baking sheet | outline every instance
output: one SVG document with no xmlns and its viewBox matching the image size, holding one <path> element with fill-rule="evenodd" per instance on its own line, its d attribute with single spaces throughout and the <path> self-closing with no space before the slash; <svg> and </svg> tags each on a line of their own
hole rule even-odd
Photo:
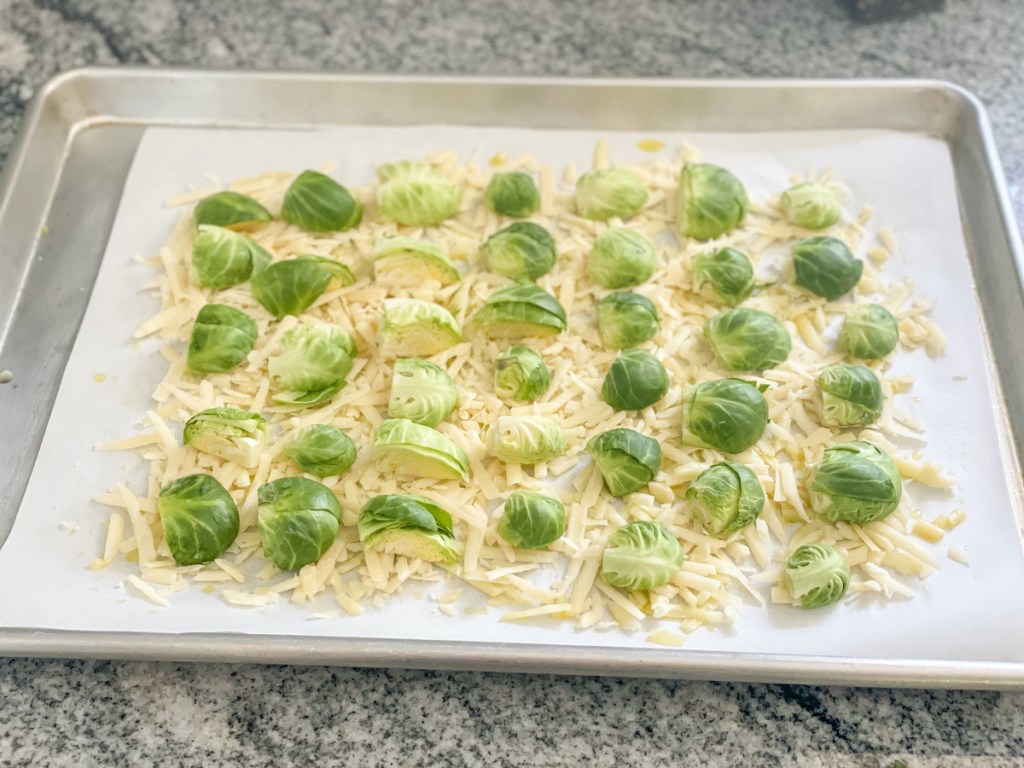
<svg viewBox="0 0 1024 768">
<path fill-rule="evenodd" d="M 460 148 L 463 159 L 483 162 L 498 150 L 512 156 L 529 151 L 546 163 L 588 165 L 595 139 L 608 139 L 615 162 L 629 163 L 650 157 L 635 147 L 639 138 L 660 138 L 674 148 L 680 135 L 497 130 L 449 127 L 381 129 L 355 127 L 325 132 L 262 132 L 150 129 L 140 144 L 86 317 L 70 359 L 33 474 L 12 534 L 0 553 L 0 576 L 21 587 L 0 601 L 0 626 L 62 629 L 167 632 L 222 632 L 610 646 L 644 646 L 644 634 L 577 632 L 569 624 L 497 624 L 497 608 L 488 616 L 442 616 L 433 602 L 407 594 L 361 616 L 311 622 L 310 612 L 335 608 L 327 598 L 320 608 L 283 604 L 250 610 L 231 608 L 195 588 L 173 596 L 172 608 L 159 609 L 122 586 L 134 566 L 121 562 L 98 574 L 84 569 L 100 548 L 106 510 L 86 500 L 123 478 L 145 474 L 137 458 L 91 451 L 96 442 L 122 437 L 136 425 L 165 369 L 153 343 L 132 350 L 131 333 L 158 308 L 155 299 L 137 290 L 153 273 L 132 260 L 134 253 L 155 254 L 179 213 L 163 209 L 163 201 L 191 185 L 205 187 L 207 171 L 225 179 L 267 170 L 296 170 L 335 160 L 337 176 L 354 185 L 370 182 L 376 163 L 450 147 Z M 908 602 L 857 601 L 838 610 L 810 614 L 787 608 L 746 606 L 735 628 L 690 635 L 687 649 L 869 658 L 1020 661 L 1024 614 L 1006 608 L 1022 604 L 1024 563 L 1004 473 L 1015 471 L 1000 458 L 983 337 L 968 266 L 947 144 L 921 136 L 881 132 L 819 132 L 811 133 L 686 135 L 710 160 L 737 169 L 754 199 L 786 187 L 790 173 L 828 166 L 853 190 L 853 208 L 870 201 L 877 211 L 870 227 L 889 226 L 897 235 L 900 251 L 887 267 L 888 281 L 911 274 L 921 294 L 939 301 L 934 317 L 951 339 L 948 357 L 932 362 L 921 351 L 899 358 L 896 369 L 918 375 L 917 403 L 904 396 L 900 406 L 930 426 L 927 458 L 940 462 L 961 485 L 952 497 L 935 496 L 923 508 L 926 517 L 960 506 L 969 511 L 968 521 L 949 539 L 969 552 L 971 568 L 947 561 Z M 64 519 L 81 526 L 74 536 L 60 532 Z"/>
</svg>

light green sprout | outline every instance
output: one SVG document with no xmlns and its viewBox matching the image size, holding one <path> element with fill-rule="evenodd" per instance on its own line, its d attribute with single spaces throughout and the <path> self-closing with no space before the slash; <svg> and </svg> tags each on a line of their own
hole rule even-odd
<svg viewBox="0 0 1024 768">
<path fill-rule="evenodd" d="M 819 464 L 810 471 L 807 482 L 813 509 L 829 522 L 867 523 L 884 518 L 897 508 L 902 497 L 902 484 L 899 472 L 890 456 L 878 447 L 863 441 L 855 441 L 832 446 L 826 449 Z"/>
<path fill-rule="evenodd" d="M 376 172 L 378 183 L 378 205 L 382 217 L 405 226 L 421 227 L 437 224 L 455 214 L 462 200 L 462 190 L 454 184 L 440 171 L 425 163 L 408 161 L 400 161 L 378 165 Z"/>
<path fill-rule="evenodd" d="M 851 574 L 848 563 L 834 548 L 822 543 L 801 545 L 786 561 L 783 572 L 785 584 L 793 599 L 797 600 L 804 609 L 820 608 L 839 601 L 845 594 L 849 585 Z"/>
<path fill-rule="evenodd" d="M 194 415 L 186 422 L 183 432 L 183 443 L 197 450 L 237 464 L 247 468 L 255 467 L 266 444 L 268 427 L 266 420 L 258 414 L 230 407 L 218 407 L 204 410 Z"/>
<path fill-rule="evenodd" d="M 616 291 L 598 301 L 596 307 L 598 327 L 602 341 L 606 346 L 616 349 L 623 349 L 640 344 L 653 338 L 659 329 L 660 319 L 654 303 L 644 296 L 630 292 Z"/>
<path fill-rule="evenodd" d="M 268 358 L 268 368 L 271 387 L 276 391 L 271 397 L 275 403 L 297 405 L 313 405 L 328 400 L 345 386 L 346 378 L 352 367 L 356 350 L 352 337 L 342 328 L 334 324 L 316 321 L 299 324 L 285 332 L 280 339 L 278 352 Z"/>
<path fill-rule="evenodd" d="M 357 450 L 355 444 L 350 437 L 338 428 L 323 424 L 313 424 L 304 428 L 291 440 L 285 446 L 282 453 L 296 463 L 303 472 L 323 478 L 337 476 L 349 469 L 355 463 Z"/>
<path fill-rule="evenodd" d="M 406 419 L 427 427 L 435 427 L 447 419 L 457 404 L 458 392 L 455 383 L 443 368 L 431 362 L 417 358 L 399 358 L 394 365 L 388 408 L 390 418 Z"/>
<path fill-rule="evenodd" d="M 236 192 L 222 191 L 208 196 L 199 201 L 195 207 L 193 216 L 196 225 L 212 225 L 229 228 L 250 223 L 272 221 L 272 216 L 262 205 L 252 198 Z"/>
<path fill-rule="evenodd" d="M 724 378 L 701 383 L 691 389 L 684 401 L 682 442 L 686 445 L 704 448 L 711 448 L 730 454 L 741 453 L 754 445 L 761 436 L 768 422 L 768 408 L 766 399 L 758 387 L 750 382 L 733 378 Z"/>
<path fill-rule="evenodd" d="M 203 287 L 215 289 L 225 289 L 244 282 L 267 267 L 272 261 L 272 255 L 248 237 L 226 228 L 205 224 L 200 226 L 193 242 L 190 275 L 191 281 Z"/>
<path fill-rule="evenodd" d="M 717 238 L 739 225 L 746 216 L 749 202 L 745 188 L 738 178 L 725 169 L 711 164 L 690 163 L 683 167 L 680 175 L 676 206 L 677 220 L 677 231 L 683 236 L 700 240 L 708 240 Z"/>
<path fill-rule="evenodd" d="M 320 482 L 300 477 L 285 477 L 261 485 L 257 490 L 258 508 L 257 517 L 260 540 L 265 558 L 280 570 L 297 570 L 318 560 L 334 542 L 340 527 L 341 507 L 333 492 Z"/>
<path fill-rule="evenodd" d="M 466 454 L 447 436 L 431 428 L 417 424 L 411 420 L 399 418 L 384 420 L 375 432 L 371 457 L 383 471 L 426 478 L 467 480 L 469 471 L 469 463 Z"/>
<path fill-rule="evenodd" d="M 564 508 L 561 502 L 554 498 L 530 491 L 516 490 L 509 494 L 504 504 L 503 512 L 497 526 L 497 533 L 513 547 L 524 549 L 541 549 L 560 538 L 564 534 L 566 525 Z"/>
<path fill-rule="evenodd" d="M 846 316 L 838 338 L 839 348 L 852 357 L 863 359 L 881 359 L 891 353 L 899 342 L 899 327 L 896 319 L 888 309 L 878 304 L 865 304 L 854 307 Z"/>
<path fill-rule="evenodd" d="M 705 323 L 704 332 L 720 366 L 728 371 L 751 370 L 762 370 L 775 367 L 785 361 L 791 352 L 792 341 L 783 324 L 775 317 L 762 311 L 745 308 L 735 308 L 722 311 L 713 316 Z"/>
<path fill-rule="evenodd" d="M 453 534 L 453 525 L 451 515 L 439 505 L 431 500 L 421 496 L 391 494 L 375 496 L 361 510 L 357 525 L 359 537 L 365 547 L 372 550 L 431 562 L 451 564 L 458 560 L 459 548 Z"/>
<path fill-rule="evenodd" d="M 438 282 L 442 287 L 461 280 L 460 273 L 447 254 L 436 245 L 410 237 L 396 236 L 377 240 L 374 246 L 374 260 L 373 264 L 375 279 L 378 284 L 385 287 L 418 287 L 428 281 Z"/>
<path fill-rule="evenodd" d="M 532 222 L 517 222 L 493 234 L 485 241 L 480 250 L 484 257 L 488 270 L 518 281 L 530 281 L 548 273 L 555 265 L 558 256 L 554 239 L 546 229 Z"/>
<path fill-rule="evenodd" d="M 556 458 L 565 452 L 565 434 L 556 422 L 548 418 L 540 416 L 499 416 L 491 432 L 492 453 L 502 462 L 512 464 L 533 464 Z"/>
<path fill-rule="evenodd" d="M 880 382 L 875 374 L 866 366 L 853 364 L 827 366 L 816 380 L 818 394 L 817 403 L 821 424 L 830 427 L 866 426 L 875 422 L 881 415 L 883 407 L 883 396 Z"/>
<path fill-rule="evenodd" d="M 762 510 L 766 500 L 764 491 L 756 476 L 748 467 L 728 460 L 714 464 L 702 471 L 685 492 L 685 498 L 692 503 L 693 509 L 707 531 L 716 536 L 724 536 L 735 532 L 753 523 Z"/>
<path fill-rule="evenodd" d="M 780 205 L 783 216 L 789 223 L 806 229 L 819 230 L 832 226 L 839 221 L 841 214 L 841 207 L 835 192 L 827 185 L 814 182 L 804 182 L 791 187 L 781 195 Z"/>
<path fill-rule="evenodd" d="M 497 338 L 540 337 L 554 335 L 567 329 L 567 317 L 564 309 L 555 297 L 533 284 L 521 284 L 499 289 L 493 292 L 482 307 L 473 315 L 471 323 L 486 335 Z"/>
<path fill-rule="evenodd" d="M 359 225 L 363 212 L 361 205 L 346 188 L 331 178 L 317 171 L 307 170 L 298 175 L 286 190 L 281 212 L 281 219 L 310 232 L 331 232 L 347 230 Z"/>
<path fill-rule="evenodd" d="M 647 590 L 667 585 L 679 570 L 685 559 L 683 551 L 676 538 L 660 524 L 649 521 L 635 521 L 622 526 L 609 537 L 602 558 L 601 574 L 605 581 L 612 586 L 633 590 Z"/>
<path fill-rule="evenodd" d="M 521 402 L 531 402 L 542 396 L 550 387 L 550 372 L 540 355 L 530 348 L 523 346 L 512 346 L 502 352 L 496 361 L 495 376 L 495 391 L 501 397 Z"/>
<path fill-rule="evenodd" d="M 209 562 L 221 555 L 234 541 L 239 531 L 240 522 L 236 504 L 229 492 L 210 474 L 194 474 L 174 480 L 160 490 L 157 502 L 158 512 L 167 545 L 175 562 L 179 565 L 191 565 Z"/>
<path fill-rule="evenodd" d="M 244 360 L 253 347 L 258 337 L 257 325 L 245 312 L 229 306 L 217 304 L 207 304 L 200 309 L 192 329 L 187 354 L 187 368 L 194 373 L 214 373 L 228 371 Z"/>
<path fill-rule="evenodd" d="M 633 348 L 621 352 L 612 363 L 602 385 L 601 396 L 603 400 L 616 410 L 640 410 L 656 403 L 666 394 L 669 384 L 668 374 L 663 364 L 653 355 L 645 350 Z"/>
<path fill-rule="evenodd" d="M 579 177 L 576 186 L 575 198 L 577 214 L 585 218 L 600 221 L 605 221 L 612 218 L 627 219 L 640 211 L 647 202 L 648 193 L 641 178 L 634 173 L 623 169 L 612 168 L 588 171 Z"/>
<path fill-rule="evenodd" d="M 649 279 L 653 274 L 657 266 L 657 256 L 654 248 L 648 239 L 634 230 L 623 228 L 606 230 L 596 238 L 587 262 L 587 274 L 591 281 L 606 288 L 614 289 L 638 285 Z"/>
<path fill-rule="evenodd" d="M 745 300 L 753 291 L 756 286 L 756 280 L 752 264 L 747 256 L 734 248 L 723 248 L 699 254 L 693 260 L 694 291 L 705 295 L 709 293 L 727 305 L 733 307 Z"/>
<path fill-rule="evenodd" d="M 619 497 L 637 491 L 648 483 L 660 469 L 662 458 L 661 448 L 657 440 L 627 428 L 617 428 L 602 433 L 589 441 L 587 448 L 603 478 L 606 487 L 612 496 Z"/>
<path fill-rule="evenodd" d="M 484 199 L 487 205 L 498 214 L 514 218 L 524 218 L 536 212 L 540 206 L 540 195 L 534 180 L 529 174 L 521 172 L 500 172 L 493 175 L 484 193 Z"/>
<path fill-rule="evenodd" d="M 863 270 L 863 262 L 855 258 L 846 244 L 836 238 L 825 236 L 818 236 L 799 240 L 794 244 L 793 255 L 796 284 L 828 300 L 836 299 L 853 289 L 859 281 Z"/>
<path fill-rule="evenodd" d="M 397 298 L 384 300 L 379 329 L 379 351 L 383 358 L 429 356 L 445 350 L 461 341 L 462 337 L 457 321 L 444 307 L 434 303 L 416 299 Z"/>
</svg>

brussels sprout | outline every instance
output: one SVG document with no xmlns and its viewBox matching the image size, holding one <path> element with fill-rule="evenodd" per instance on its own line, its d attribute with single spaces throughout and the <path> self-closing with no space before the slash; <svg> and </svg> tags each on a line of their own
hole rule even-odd
<svg viewBox="0 0 1024 768">
<path fill-rule="evenodd" d="M 212 373 L 228 371 L 244 360 L 253 347 L 258 337 L 257 325 L 245 312 L 229 306 L 217 304 L 207 304 L 198 312 L 191 334 L 187 356 L 187 368 L 194 373 Z"/>
<path fill-rule="evenodd" d="M 748 257 L 738 250 L 731 248 L 722 248 L 714 251 L 698 254 L 693 261 L 694 291 L 705 293 L 705 286 L 720 300 L 729 306 L 735 306 L 743 301 L 752 293 L 756 282 L 753 267 Z"/>
<path fill-rule="evenodd" d="M 899 328 L 895 317 L 883 306 L 876 304 L 857 305 L 847 314 L 839 335 L 838 342 L 841 349 L 850 356 L 863 359 L 881 359 L 894 350 L 899 340 Z"/>
<path fill-rule="evenodd" d="M 596 308 L 598 326 L 602 341 L 606 346 L 616 349 L 624 349 L 647 341 L 654 337 L 659 329 L 660 319 L 655 305 L 646 297 L 630 292 L 619 291 L 610 294 L 597 302 Z"/>
<path fill-rule="evenodd" d="M 614 217 L 625 219 L 631 217 L 642 209 L 648 198 L 648 193 L 641 178 L 629 171 L 616 168 L 608 168 L 585 172 L 577 181 L 575 196 L 577 213 L 584 218 L 600 221 L 605 221 Z"/>
<path fill-rule="evenodd" d="M 851 573 L 848 563 L 836 550 L 826 544 L 817 543 L 800 546 L 786 561 L 783 574 L 786 586 L 792 597 L 806 609 L 820 608 L 839 601 L 845 594 L 849 585 Z"/>
<path fill-rule="evenodd" d="M 206 224 L 229 228 L 241 224 L 272 221 L 272 216 L 264 207 L 251 197 L 230 191 L 222 191 L 203 198 L 195 207 L 193 216 L 197 226 Z"/>
<path fill-rule="evenodd" d="M 841 210 L 839 201 L 832 189 L 823 184 L 812 182 L 804 182 L 791 187 L 781 195 L 780 204 L 783 216 L 789 223 L 806 229 L 819 230 L 832 226 L 839 221 Z"/>
<path fill-rule="evenodd" d="M 439 305 L 420 299 L 384 299 L 379 328 L 379 353 L 385 358 L 433 355 L 459 343 L 462 339 L 458 324 L 449 312 Z"/>
<path fill-rule="evenodd" d="M 540 337 L 554 335 L 568 328 L 565 310 L 553 295 L 532 284 L 522 284 L 499 289 L 491 294 L 484 305 L 474 315 L 471 322 L 485 334 L 492 337 Z"/>
<path fill-rule="evenodd" d="M 335 259 L 314 254 L 302 254 L 294 260 L 313 262 L 330 275 L 331 279 L 336 281 L 341 286 L 348 286 L 353 284 L 357 281 L 350 268 Z"/>
<path fill-rule="evenodd" d="M 469 465 L 467 455 L 447 436 L 431 428 L 417 424 L 407 419 L 387 419 L 376 429 L 372 452 L 373 459 L 382 469 L 396 473 L 427 478 L 464 480 L 468 477 Z"/>
<path fill-rule="evenodd" d="M 455 563 L 459 555 L 458 545 L 453 536 L 452 519 L 449 513 L 430 499 L 415 495 L 379 495 L 370 500 L 361 510 L 358 521 L 358 534 L 365 547 L 370 549 L 431 562 Z"/>
<path fill-rule="evenodd" d="M 619 354 L 612 363 L 602 385 L 601 396 L 603 400 L 616 410 L 640 410 L 657 402 L 666 394 L 669 384 L 668 374 L 662 363 L 651 353 L 641 349 L 628 349 Z"/>
<path fill-rule="evenodd" d="M 501 353 L 497 360 L 495 372 L 495 390 L 500 397 L 522 402 L 531 402 L 542 396 L 550 387 L 550 373 L 541 356 L 530 348 L 523 346 L 512 346 Z"/>
<path fill-rule="evenodd" d="M 818 236 L 798 240 L 794 246 L 793 252 L 796 284 L 828 300 L 836 299 L 854 288 L 859 281 L 863 271 L 863 262 L 855 258 L 845 243 L 835 238 L 826 236 Z"/>
<path fill-rule="evenodd" d="M 338 428 L 323 424 L 314 424 L 304 428 L 283 448 L 282 453 L 296 463 L 303 472 L 321 477 L 330 477 L 339 475 L 349 469 L 356 460 L 356 446 L 349 436 Z"/>
<path fill-rule="evenodd" d="M 902 481 L 894 462 L 884 451 L 867 442 L 854 441 L 833 446 L 826 449 L 819 464 L 809 472 L 808 484 L 812 508 L 830 522 L 868 523 L 885 517 L 896 509 L 902 497 Z"/>
<path fill-rule="evenodd" d="M 685 492 L 685 498 L 693 503 L 694 509 L 707 531 L 716 536 L 728 535 L 753 523 L 762 510 L 766 500 L 765 493 L 755 474 L 744 465 L 726 460 L 714 464 L 702 471 Z"/>
<path fill-rule="evenodd" d="M 403 358 L 395 361 L 391 385 L 388 412 L 391 418 L 406 419 L 427 427 L 435 427 L 448 418 L 457 404 L 458 394 L 456 386 L 445 370 L 433 363 L 417 358 Z"/>
<path fill-rule="evenodd" d="M 347 376 L 352 367 L 355 347 L 352 337 L 343 329 L 336 325 L 322 322 L 310 322 L 297 325 L 284 333 L 279 341 L 280 351 L 268 359 L 268 368 L 271 386 L 277 391 L 271 398 L 279 404 L 312 405 L 328 400 L 345 386 Z"/>
<path fill-rule="evenodd" d="M 273 263 L 259 274 L 252 277 L 250 285 L 253 296 L 278 321 L 286 315 L 300 315 L 314 303 L 326 289 L 332 278 L 331 274 L 312 259 L 297 258 Z"/>
<path fill-rule="evenodd" d="M 319 559 L 333 543 L 339 531 L 341 516 L 341 507 L 333 492 L 320 482 L 300 477 L 285 477 L 263 484 L 257 489 L 259 535 L 265 558 L 280 570 L 297 570 Z"/>
<path fill-rule="evenodd" d="M 622 526 L 609 537 L 602 558 L 602 576 L 609 585 L 634 590 L 647 590 L 666 585 L 678 571 L 685 559 L 683 551 L 675 537 L 660 524 L 649 521 L 635 521 Z"/>
<path fill-rule="evenodd" d="M 258 414 L 230 407 L 210 408 L 195 414 L 186 422 L 183 432 L 183 442 L 197 450 L 237 464 L 247 468 L 255 467 L 266 443 L 268 429 L 266 420 Z"/>
<path fill-rule="evenodd" d="M 175 562 L 180 565 L 200 564 L 214 560 L 230 546 L 239 532 L 239 516 L 236 504 L 228 491 L 212 475 L 194 474 L 177 479 L 161 489 L 157 501 L 158 511 L 167 545 Z"/>
<path fill-rule="evenodd" d="M 720 366 L 726 370 L 762 370 L 774 367 L 785 361 L 791 351 L 792 341 L 783 324 L 775 317 L 762 311 L 744 308 L 734 308 L 717 313 L 705 323 L 704 332 Z"/>
<path fill-rule="evenodd" d="M 520 281 L 533 280 L 549 272 L 555 265 L 557 258 L 557 252 L 554 239 L 546 229 L 532 222 L 517 222 L 491 235 L 484 243 L 480 249 L 485 258 L 487 269 L 498 274 Z"/>
<path fill-rule="evenodd" d="M 883 396 L 880 382 L 874 373 L 868 368 L 862 365 L 833 365 L 825 368 L 816 380 L 818 392 L 818 408 L 821 424 L 831 427 L 864 426 L 874 423 L 881 416 L 883 405 Z"/>
<path fill-rule="evenodd" d="M 282 220 L 311 232 L 332 232 L 350 230 L 361 222 L 363 212 L 361 204 L 353 197 L 345 187 L 324 174 L 307 169 L 292 181 L 285 194 L 281 214 Z"/>
<path fill-rule="evenodd" d="M 231 287 L 247 280 L 267 267 L 272 259 L 271 254 L 249 238 L 229 229 L 205 224 L 198 227 L 198 233 L 193 242 L 190 278 L 194 283 L 207 288 L 220 289 Z"/>
<path fill-rule="evenodd" d="M 514 547 L 524 549 L 540 549 L 557 540 L 564 534 L 566 525 L 564 508 L 561 502 L 554 498 L 537 493 L 517 489 L 508 495 L 504 505 L 504 510 L 497 526 L 497 532 L 506 541 Z"/>
<path fill-rule="evenodd" d="M 532 176 L 522 172 L 499 173 L 493 175 L 484 193 L 484 199 L 487 205 L 498 214 L 514 218 L 524 218 L 537 211 L 540 206 L 540 195 Z"/>
<path fill-rule="evenodd" d="M 657 257 L 653 245 L 642 235 L 630 229 L 620 228 L 605 231 L 596 238 L 587 262 L 587 275 L 591 281 L 606 288 L 620 288 L 638 285 L 649 279 L 653 274 L 657 266 Z"/>
<path fill-rule="evenodd" d="M 531 464 L 550 460 L 563 454 L 565 449 L 565 435 L 561 428 L 551 419 L 539 416 L 501 416 L 492 430 L 491 438 L 494 455 L 502 462 L 513 464 Z"/>
<path fill-rule="evenodd" d="M 735 378 L 726 378 L 700 383 L 690 391 L 684 401 L 682 443 L 701 448 L 713 448 L 729 454 L 741 453 L 754 445 L 761 436 L 768 422 L 768 406 L 763 394 L 754 383 Z"/>
<path fill-rule="evenodd" d="M 677 230 L 681 235 L 699 240 L 708 240 L 716 238 L 731 230 L 742 222 L 748 210 L 748 198 L 745 188 L 738 178 L 724 168 L 709 164 L 686 164 L 681 171 L 677 199 Z"/>
<path fill-rule="evenodd" d="M 458 210 L 462 197 L 462 190 L 448 179 L 444 174 L 425 163 L 405 161 L 381 164 L 376 171 L 378 183 L 378 204 L 382 217 L 406 226 L 425 226 L 437 224 L 453 215 Z"/>
<path fill-rule="evenodd" d="M 617 428 L 605 432 L 588 441 L 587 448 L 602 475 L 605 484 L 612 496 L 619 497 L 637 491 L 649 482 L 660 469 L 662 457 L 660 445 L 657 440 L 627 428 Z"/>
<path fill-rule="evenodd" d="M 374 272 L 376 283 L 386 287 L 417 287 L 428 281 L 434 281 L 444 286 L 461 280 L 460 273 L 446 253 L 433 244 L 410 237 L 398 236 L 377 240 L 374 246 Z"/>
</svg>

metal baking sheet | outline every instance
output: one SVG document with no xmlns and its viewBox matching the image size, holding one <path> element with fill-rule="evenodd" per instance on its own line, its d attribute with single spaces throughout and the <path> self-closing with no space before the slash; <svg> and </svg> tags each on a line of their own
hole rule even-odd
<svg viewBox="0 0 1024 768">
<path fill-rule="evenodd" d="M 0 252 L 0 270 L 13 263 L 16 282 L 0 281 L 0 294 L 21 280 L 21 305 L 13 314 L 0 302 L 6 341 L 0 353 L 0 366 L 16 370 L 18 386 L 0 390 L 0 418 L 14 426 L 12 445 L 22 448 L 20 476 L 17 456 L 1 462 L 9 472 L 0 509 L 12 520 L 30 466 L 99 261 L 141 127 L 152 125 L 199 125 L 217 127 L 313 127 L 443 122 L 468 125 L 605 130 L 758 131 L 857 128 L 924 132 L 944 140 L 951 151 L 960 191 L 975 281 L 987 312 L 992 350 L 1009 348 L 999 340 L 1000 325 L 1021 313 L 1019 251 L 983 116 L 971 98 L 948 85 L 927 83 L 688 83 L 684 82 L 432 80 L 132 72 L 76 72 L 46 89 L 27 122 L 23 152 L 12 157 L 5 196 L 0 198 L 0 230 L 10 239 L 29 237 L 29 258 L 20 262 Z M 0 650 L 29 654 L 264 659 L 270 661 L 321 662 L 667 675 L 703 677 L 901 684 L 1014 685 L 1023 679 L 1017 664 L 839 659 L 636 649 L 624 654 L 613 649 L 534 645 L 358 640 L 213 634 L 171 636 L 49 632 L 29 634 L 20 631 L 0 633 Z M 1014 402 L 998 409 L 1011 492 L 1019 493 L 1019 466 L 1013 457 Z M 19 216 L 20 231 L 9 225 L 11 210 L 36 196 L 51 209 L 32 226 Z M 993 356 L 1007 394 L 1014 393 L 1012 361 Z M 63 141 L 63 151 L 33 152 L 47 135 Z M 18 173 L 35 167 L 34 188 L 18 183 Z M 241 95 L 263 93 L 256 113 Z M 376 114 L 381 99 L 398 106 L 386 115 Z M 1003 218 L 997 227 L 981 218 L 995 213 Z M 50 191 L 39 189 L 47 178 L 55 179 Z M 81 261 L 67 265 L 71 252 Z M 143 97 L 153 108 L 139 108 Z M 53 130 L 63 118 L 65 131 Z"/>
</svg>

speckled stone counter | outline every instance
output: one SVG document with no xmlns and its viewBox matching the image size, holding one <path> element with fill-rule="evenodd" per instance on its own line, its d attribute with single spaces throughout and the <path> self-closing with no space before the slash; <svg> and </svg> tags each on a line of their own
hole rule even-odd
<svg viewBox="0 0 1024 768">
<path fill-rule="evenodd" d="M 847 766 L 1024 766 L 1024 694 L 874 690 L 413 671 L 0 659 L 0 766 L 196 765 L 221 766 L 357 765 L 362 766 Z M 865 27 L 851 23 L 832 0 L 703 0 L 696 2 L 546 0 L 526 3 L 367 0 L 330 9 L 316 0 L 192 4 L 181 0 L 0 0 L 0 164 L 6 156 L 27 102 L 43 81 L 63 70 L 88 64 L 132 64 L 361 72 L 721 77 L 928 77 L 955 80 L 988 103 L 1019 219 L 1024 219 L 1024 9 L 1021 0 L 948 0 L 946 12 Z"/>
</svg>

